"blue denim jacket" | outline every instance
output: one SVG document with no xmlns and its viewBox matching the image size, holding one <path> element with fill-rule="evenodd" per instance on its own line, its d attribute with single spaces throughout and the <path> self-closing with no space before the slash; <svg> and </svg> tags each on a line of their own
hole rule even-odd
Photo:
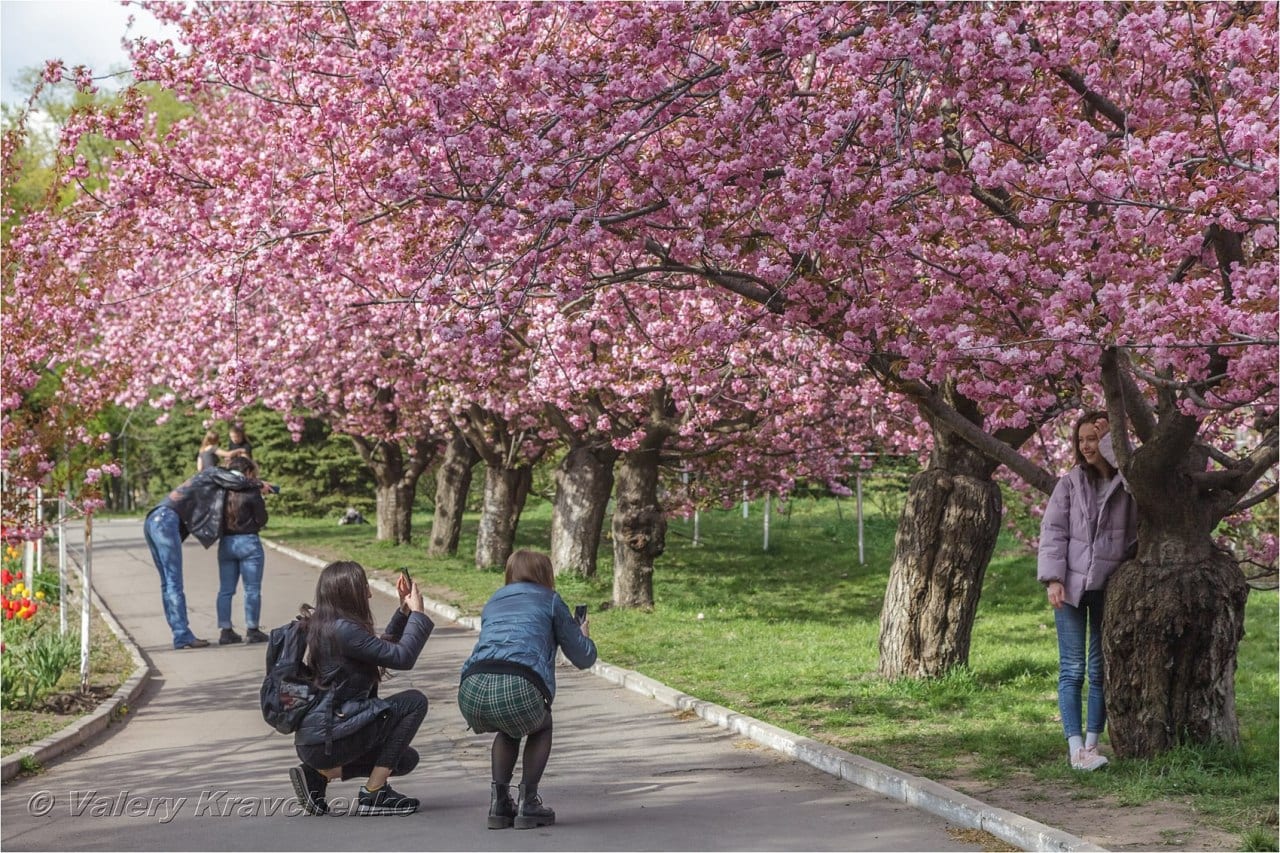
<svg viewBox="0 0 1280 853">
<path fill-rule="evenodd" d="M 567 605 L 558 593 L 530 581 L 506 584 L 489 599 L 482 611 L 480 637 L 471 655 L 462 667 L 463 676 L 474 665 L 486 662 L 503 662 L 527 667 L 540 677 L 553 699 L 555 692 L 555 656 L 557 648 L 562 649 L 569 661 L 580 669 L 588 668 L 596 661 L 597 651 L 593 640 L 583 636 Z"/>
</svg>

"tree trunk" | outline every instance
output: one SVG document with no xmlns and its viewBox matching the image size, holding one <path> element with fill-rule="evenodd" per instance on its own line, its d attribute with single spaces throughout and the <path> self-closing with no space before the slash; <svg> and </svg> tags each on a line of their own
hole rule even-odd
<svg viewBox="0 0 1280 853">
<path fill-rule="evenodd" d="M 1139 548 L 1135 559 L 1121 566 L 1108 581 L 1103 626 L 1106 698 L 1112 745 L 1121 757 L 1151 757 L 1183 743 L 1206 744 L 1217 741 L 1236 747 L 1240 739 L 1233 692 L 1238 648 L 1243 632 L 1248 585 L 1233 555 L 1214 546 L 1211 534 L 1223 512 L 1189 480 L 1192 472 L 1205 470 L 1205 461 L 1192 449 L 1180 463 L 1171 463 L 1165 439 L 1159 435 L 1137 450 L 1127 478 L 1137 507 Z"/>
<path fill-rule="evenodd" d="M 481 458 L 460 433 L 455 431 L 446 447 L 443 460 L 436 473 L 435 511 L 430 541 L 427 552 L 430 557 L 456 554 L 474 466 Z"/>
<path fill-rule="evenodd" d="M 996 465 L 953 433 L 935 427 L 934 453 L 927 468 L 912 478 L 898 526 L 894 556 L 881 617 L 879 674 L 887 678 L 938 676 L 968 663 L 971 633 L 986 568 L 998 537 L 1003 503 L 998 485 L 990 479 Z"/>
<path fill-rule="evenodd" d="M 476 568 L 504 567 L 512 551 L 516 530 L 521 512 L 532 485 L 532 469 L 528 466 L 505 468 L 490 466 L 486 470 L 483 510 L 479 525 L 476 549 Z"/>
<path fill-rule="evenodd" d="M 610 446 L 599 450 L 580 444 L 570 450 L 555 471 L 556 493 L 551 524 L 551 561 L 557 575 L 567 572 L 586 577 L 594 577 L 597 569 L 597 556 L 605 514 L 614 479 L 613 469 L 618 453 Z"/>
<path fill-rule="evenodd" d="M 434 442 L 429 436 L 415 439 L 412 451 L 407 455 L 398 443 L 352 435 L 352 442 L 374 475 L 376 506 L 376 540 L 404 544 L 411 542 L 412 512 L 418 480 L 434 455 Z"/>
<path fill-rule="evenodd" d="M 412 511 L 416 489 L 412 486 L 407 486 L 398 480 L 389 484 L 378 479 L 375 484 L 376 508 L 376 539 L 400 544 L 411 541 Z"/>
<path fill-rule="evenodd" d="M 614 542 L 614 575 L 613 604 L 618 607 L 637 608 L 653 608 L 653 560 L 664 552 L 667 521 L 657 499 L 658 467 L 658 447 L 643 447 L 625 454 L 617 474 L 612 531 Z"/>
</svg>

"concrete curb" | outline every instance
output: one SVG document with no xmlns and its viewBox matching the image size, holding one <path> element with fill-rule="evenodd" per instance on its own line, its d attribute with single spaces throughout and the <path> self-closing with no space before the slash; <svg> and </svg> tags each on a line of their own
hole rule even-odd
<svg viewBox="0 0 1280 853">
<path fill-rule="evenodd" d="M 793 733 L 679 691 L 638 672 L 599 661 L 587 671 L 610 682 L 677 709 L 695 713 L 704 720 L 805 763 L 831 775 L 941 817 L 965 828 L 982 830 L 1026 851 L 1106 851 L 1098 846 L 1063 831 L 985 803 L 933 781 L 913 775 Z M 425 606 L 437 615 L 478 632 L 480 625 L 479 617 L 463 616 L 457 608 L 424 597 Z M 320 568 L 327 562 L 263 538 L 264 544 L 301 562 Z M 395 586 L 377 578 L 370 578 L 370 586 L 396 597 Z"/>
<path fill-rule="evenodd" d="M 91 602 L 99 615 L 129 653 L 133 663 L 133 673 L 115 692 L 94 711 L 63 729 L 0 760 L 0 781 L 8 782 L 22 772 L 23 761 L 32 761 L 41 766 L 77 747 L 104 730 L 116 719 L 128 713 L 128 708 L 143 691 L 150 677 L 151 669 L 133 640 L 118 622 L 95 591 L 91 591 Z"/>
</svg>

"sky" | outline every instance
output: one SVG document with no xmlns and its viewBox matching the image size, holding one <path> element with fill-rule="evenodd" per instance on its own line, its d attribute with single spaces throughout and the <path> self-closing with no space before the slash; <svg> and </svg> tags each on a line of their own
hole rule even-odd
<svg viewBox="0 0 1280 853">
<path fill-rule="evenodd" d="M 78 64 L 90 65 L 96 77 L 127 65 L 126 55 L 119 42 L 125 34 L 154 36 L 162 33 L 162 28 L 147 12 L 134 6 L 126 7 L 115 0 L 0 0 L 0 61 L 3 77 L 2 102 L 15 105 L 22 103 L 28 93 L 19 87 L 21 71 L 30 67 L 42 68 L 47 59 L 63 59 L 68 68 Z M 127 29 L 130 13 L 137 19 L 132 30 Z M 101 88 L 112 88 L 109 81 L 100 81 Z"/>
</svg>

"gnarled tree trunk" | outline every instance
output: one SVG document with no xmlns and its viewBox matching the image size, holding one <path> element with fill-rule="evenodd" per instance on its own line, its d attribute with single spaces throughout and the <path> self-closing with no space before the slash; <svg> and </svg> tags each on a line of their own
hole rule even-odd
<svg viewBox="0 0 1280 853">
<path fill-rule="evenodd" d="M 532 469 L 527 466 L 512 468 L 490 466 L 486 468 L 484 503 L 478 531 L 475 561 L 477 568 L 503 567 L 512 552 L 517 525 L 526 499 L 532 485 Z"/>
<path fill-rule="evenodd" d="M 358 451 L 374 475 L 376 506 L 376 538 L 381 541 L 390 541 L 396 544 L 404 544 L 411 541 L 412 513 L 418 479 L 433 459 L 432 442 L 429 438 L 416 439 L 413 453 L 406 454 L 397 443 L 351 436 Z"/>
<path fill-rule="evenodd" d="M 1145 554 L 1119 568 L 1107 585 L 1103 633 L 1106 666 L 1105 691 L 1112 745 L 1122 757 L 1151 757 L 1183 743 L 1205 744 L 1216 741 L 1235 746 L 1240 742 L 1233 691 L 1238 647 L 1243 634 L 1247 584 L 1236 560 L 1220 551 L 1198 556 L 1167 539 L 1161 548 L 1144 548 Z"/>
<path fill-rule="evenodd" d="M 616 475 L 615 506 L 612 521 L 612 532 L 614 543 L 614 573 L 613 604 L 618 607 L 649 608 L 653 606 L 653 561 L 665 551 L 666 518 L 657 498 L 658 468 L 658 449 L 663 440 L 659 437 L 656 442 L 624 454 Z"/>
<path fill-rule="evenodd" d="M 480 459 L 479 455 L 458 431 L 454 430 L 450 440 L 445 448 L 443 459 L 436 473 L 435 508 L 431 536 L 427 551 L 429 556 L 439 556 L 456 554 L 474 466 Z"/>
<path fill-rule="evenodd" d="M 556 574 L 569 573 L 592 578 L 597 570 L 597 556 L 605 514 L 614 480 L 613 468 L 619 453 L 609 445 L 602 449 L 579 445 L 570 449 L 556 470 L 556 492 L 551 525 L 551 546 L 550 557 Z"/>
<path fill-rule="evenodd" d="M 381 540 L 388 540 L 396 544 L 403 544 L 411 541 L 412 529 L 412 509 L 417 490 L 412 486 L 406 486 L 397 479 L 391 483 L 377 481 L 375 486 L 376 508 L 376 539 Z"/>
<path fill-rule="evenodd" d="M 1183 743 L 1240 743 L 1234 692 L 1238 647 L 1243 634 L 1247 583 L 1235 558 L 1212 543 L 1212 532 L 1224 512 L 1218 495 L 1197 489 L 1193 476 L 1205 470 L 1205 461 L 1191 445 L 1177 430 L 1195 435 L 1189 426 L 1164 420 L 1161 431 L 1135 452 L 1126 476 L 1138 510 L 1138 554 L 1116 570 L 1107 585 L 1103 629 L 1106 701 L 1112 746 L 1122 757 L 1151 757 Z"/>
<path fill-rule="evenodd" d="M 971 634 L 985 571 L 1000 531 L 1002 500 L 998 485 L 990 479 L 996 464 L 950 431 L 936 428 L 934 450 L 928 467 L 912 478 L 898 527 L 894 557 L 881 615 L 879 674 L 888 678 L 937 676 L 968 662 Z"/>
</svg>

